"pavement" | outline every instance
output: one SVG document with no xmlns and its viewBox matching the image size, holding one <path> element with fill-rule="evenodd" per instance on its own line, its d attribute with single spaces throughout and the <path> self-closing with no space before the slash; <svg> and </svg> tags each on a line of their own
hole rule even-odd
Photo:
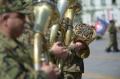
<svg viewBox="0 0 120 79">
<path fill-rule="evenodd" d="M 120 52 L 111 52 L 109 53 L 105 52 L 105 49 L 108 44 L 109 40 L 108 35 L 107 33 L 103 38 L 104 39 L 98 40 L 96 40 L 90 44 L 90 47 L 91 53 L 89 57 L 90 58 L 88 58 L 84 60 L 85 66 L 85 71 L 83 75 L 83 78 L 81 79 L 120 79 Z M 118 33 L 118 40 L 119 50 L 120 48 L 120 33 Z"/>
</svg>

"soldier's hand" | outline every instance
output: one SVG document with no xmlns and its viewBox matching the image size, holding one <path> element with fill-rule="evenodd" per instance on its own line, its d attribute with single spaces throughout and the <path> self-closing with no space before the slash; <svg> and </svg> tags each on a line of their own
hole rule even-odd
<svg viewBox="0 0 120 79">
<path fill-rule="evenodd" d="M 69 46 L 70 48 L 75 50 L 77 52 L 84 48 L 85 46 L 82 42 L 78 41 L 76 42 L 71 42 L 71 44 Z"/>
<path fill-rule="evenodd" d="M 47 62 L 47 64 L 43 62 L 41 68 L 42 71 L 46 73 L 49 79 L 57 79 L 58 77 L 59 74 L 60 76 L 60 70 L 56 65 L 51 63 L 50 61 L 49 65 Z"/>
<path fill-rule="evenodd" d="M 68 49 L 67 48 L 63 46 L 61 42 L 55 42 L 51 48 L 50 50 L 52 53 L 53 54 L 57 57 L 60 58 L 64 59 L 67 58 L 68 54 Z"/>
</svg>

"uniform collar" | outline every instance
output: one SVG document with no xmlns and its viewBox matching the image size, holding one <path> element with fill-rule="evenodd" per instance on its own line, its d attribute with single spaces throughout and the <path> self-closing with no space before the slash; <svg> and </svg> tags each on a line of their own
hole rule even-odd
<svg viewBox="0 0 120 79">
<path fill-rule="evenodd" d="M 0 48 L 7 48 L 5 47 L 9 48 L 13 48 L 17 46 L 17 43 L 13 40 L 15 39 L 12 39 L 8 38 L 1 33 L 0 34 Z"/>
</svg>

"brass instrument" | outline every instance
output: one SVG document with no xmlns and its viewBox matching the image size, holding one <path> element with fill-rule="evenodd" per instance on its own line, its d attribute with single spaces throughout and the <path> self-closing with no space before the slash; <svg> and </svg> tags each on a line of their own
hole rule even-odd
<svg viewBox="0 0 120 79">
<path fill-rule="evenodd" d="M 68 10 L 66 12 L 64 18 L 68 19 L 69 20 L 68 23 L 68 27 L 65 38 L 65 45 L 68 46 L 72 39 L 73 29 L 73 23 L 74 15 L 78 12 L 80 11 L 80 6 L 77 2 L 73 4 L 72 4 Z"/>
<path fill-rule="evenodd" d="M 50 44 L 53 44 L 57 39 L 56 38 L 58 33 L 57 33 L 60 29 L 62 32 L 66 32 L 63 30 L 62 24 L 62 20 L 63 22 L 64 15 L 66 11 L 71 5 L 72 4 L 76 2 L 75 0 L 58 0 L 57 4 L 58 10 L 60 14 L 60 18 L 58 23 L 54 24 L 51 29 L 50 36 Z M 62 37 L 64 38 L 64 34 L 62 34 L 63 36 Z M 72 19 L 72 18 L 71 17 L 71 19 Z"/>
<path fill-rule="evenodd" d="M 74 8 L 71 8 L 67 9 L 67 10 L 65 14 L 64 19 L 66 20 L 66 24 L 68 25 L 66 25 L 68 29 L 67 29 L 65 37 L 65 41 L 64 41 L 66 46 L 68 46 L 71 40 L 72 35 L 73 23 L 74 13 L 74 11 L 75 13 Z"/>
<path fill-rule="evenodd" d="M 79 40 L 83 41 L 87 46 L 96 38 L 96 33 L 95 28 L 92 27 L 92 26 L 85 24 L 78 24 L 74 27 L 73 32 L 74 30 L 74 35 L 73 39 L 74 41 Z M 82 51 L 82 52 L 77 55 L 82 58 L 87 58 L 89 56 L 90 52 L 89 47 L 86 47 L 88 48 Z"/>
<path fill-rule="evenodd" d="M 75 2 L 77 1 L 74 0 L 58 0 L 57 5 L 60 15 L 60 20 L 62 20 L 66 11 L 69 7 L 69 6 Z"/>
<path fill-rule="evenodd" d="M 60 24 L 64 26 L 64 29 L 62 29 L 66 32 L 65 33 L 63 32 L 64 39 L 64 43 L 66 47 L 67 45 L 67 48 L 72 40 L 73 32 L 73 21 L 75 13 L 77 13 L 79 10 L 80 9 L 78 5 L 77 7 L 78 4 L 74 3 L 73 4 L 72 3 L 70 7 L 69 5 L 69 7 L 65 13 L 64 16 L 64 20 L 63 24 Z M 59 64 L 59 68 L 60 66 L 62 70 L 63 68 L 62 67 L 64 66 L 61 66 L 65 64 L 64 63 L 62 60 L 60 60 L 58 66 Z"/>
<path fill-rule="evenodd" d="M 79 39 L 85 42 L 86 42 L 87 46 L 88 45 L 96 38 L 96 32 L 94 27 L 86 24 L 77 24 L 74 28 L 73 30 L 75 34 L 75 36 L 78 36 L 74 38 L 77 40 L 78 39 L 79 41 Z"/>
<path fill-rule="evenodd" d="M 75 7 L 77 6 L 72 4 L 76 4 L 76 0 L 59 0 L 57 6 L 60 13 L 60 18 L 59 23 L 53 25 L 51 29 L 50 36 L 50 44 L 52 45 L 55 41 L 60 40 L 55 38 L 58 36 L 58 31 L 60 31 L 60 33 L 62 36 L 61 37 L 62 39 L 60 41 L 64 42 L 65 45 L 68 46 L 71 40 L 72 34 L 73 25 L 71 24 L 73 24 L 72 21 L 73 23 L 74 14 L 78 11 L 79 7 Z M 62 60 L 58 59 L 56 60 L 57 62 L 57 64 L 60 69 L 62 69 L 62 62 L 63 64 Z"/>
<path fill-rule="evenodd" d="M 50 23 L 56 20 L 57 18 L 58 20 L 59 15 L 57 10 L 54 4 L 55 3 L 53 3 L 49 1 L 41 1 L 37 3 L 36 3 L 34 7 L 34 13 L 35 17 L 34 28 L 35 33 L 34 36 L 34 65 L 35 71 L 39 71 L 40 69 L 40 63 L 42 62 L 43 58 L 41 58 L 41 54 L 42 54 L 47 51 L 44 49 L 48 49 L 44 47 L 47 47 L 45 43 L 45 35 L 49 27 Z"/>
</svg>

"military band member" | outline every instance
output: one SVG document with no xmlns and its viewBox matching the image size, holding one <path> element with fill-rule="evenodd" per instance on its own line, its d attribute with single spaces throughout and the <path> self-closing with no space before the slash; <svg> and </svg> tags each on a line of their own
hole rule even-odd
<svg viewBox="0 0 120 79">
<path fill-rule="evenodd" d="M 66 48 L 61 44 L 63 43 L 58 42 L 54 43 L 54 44 L 51 48 L 51 53 L 58 57 L 59 58 L 63 59 L 64 63 L 63 68 L 63 77 L 65 77 L 61 79 L 81 79 L 82 75 L 83 72 L 84 74 L 84 66 L 83 59 L 88 57 L 90 53 L 89 44 L 90 43 L 95 39 L 95 30 L 88 25 L 84 24 L 79 24 L 74 27 L 74 32 L 75 36 L 74 34 L 73 40 L 69 46 L 70 47 Z M 55 51 L 59 51 L 55 53 L 54 53 Z"/>
<path fill-rule="evenodd" d="M 19 12 L 6 12 L 8 13 L 4 13 L 0 14 L 0 65 L 0 78 L 3 79 L 35 79 L 34 76 L 35 72 L 33 68 L 33 62 L 32 51 L 31 53 L 32 47 L 31 49 L 27 47 L 27 46 L 23 44 L 19 41 L 17 39 L 22 33 L 24 29 L 25 19 L 25 15 Z M 51 63 L 47 63 L 47 64 L 43 62 L 42 66 L 41 64 L 41 69 L 38 73 L 38 79 L 56 79 L 58 74 L 59 70 L 55 65 Z"/>
<path fill-rule="evenodd" d="M 110 23 L 108 27 L 109 38 L 110 40 L 108 47 L 106 48 L 106 52 L 108 52 L 112 51 L 112 47 L 113 49 L 113 51 L 118 52 L 120 52 L 119 48 L 118 48 L 117 35 L 117 30 L 115 25 L 115 21 L 114 20 L 110 20 Z"/>
</svg>

